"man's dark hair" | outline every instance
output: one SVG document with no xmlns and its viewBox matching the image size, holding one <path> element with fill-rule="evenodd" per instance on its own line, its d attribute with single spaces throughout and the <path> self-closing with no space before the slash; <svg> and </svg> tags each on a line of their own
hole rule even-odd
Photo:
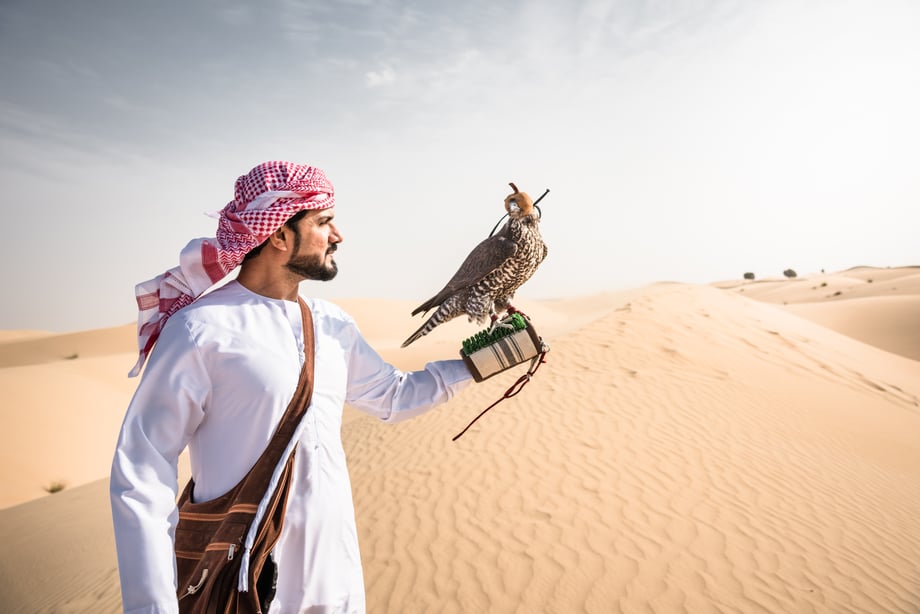
<svg viewBox="0 0 920 614">
<path fill-rule="evenodd" d="M 296 225 L 299 220 L 306 216 L 308 210 L 304 209 L 291 216 L 283 225 L 287 227 L 299 237 Z M 262 243 L 251 250 L 244 256 L 243 263 L 257 256 L 268 242 L 268 238 Z"/>
</svg>

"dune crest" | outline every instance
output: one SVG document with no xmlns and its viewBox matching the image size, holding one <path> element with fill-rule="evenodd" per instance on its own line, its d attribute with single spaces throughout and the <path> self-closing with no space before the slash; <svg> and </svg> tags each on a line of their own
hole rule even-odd
<svg viewBox="0 0 920 614">
<path fill-rule="evenodd" d="M 46 333 L 28 334 L 21 338 L 12 331 L 6 331 L 0 342 L 0 368 L 53 363 L 60 361 L 103 356 L 119 353 L 128 353 L 136 351 L 136 326 L 131 324 L 123 326 L 64 334 Z"/>
</svg>

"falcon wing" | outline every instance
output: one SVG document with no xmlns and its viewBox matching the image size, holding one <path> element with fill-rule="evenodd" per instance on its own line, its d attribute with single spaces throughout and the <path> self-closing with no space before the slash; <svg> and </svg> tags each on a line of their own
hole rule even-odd
<svg viewBox="0 0 920 614">
<path fill-rule="evenodd" d="M 474 285 L 480 281 L 488 274 L 500 266 L 517 251 L 517 245 L 510 239 L 500 234 L 489 237 L 484 240 L 473 249 L 447 284 L 440 292 L 414 310 L 412 315 L 424 312 L 439 305 L 455 292 Z"/>
</svg>

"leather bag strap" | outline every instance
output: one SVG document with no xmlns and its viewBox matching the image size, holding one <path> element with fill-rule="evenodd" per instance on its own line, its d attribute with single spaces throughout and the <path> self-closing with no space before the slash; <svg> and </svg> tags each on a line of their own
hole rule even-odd
<svg viewBox="0 0 920 614">
<path fill-rule="evenodd" d="M 248 502 L 259 502 L 264 495 L 267 478 L 280 461 L 299 424 L 307 412 L 313 394 L 314 384 L 315 340 L 312 315 L 304 300 L 298 297 L 302 315 L 304 347 L 304 360 L 296 390 L 265 449 L 249 473 L 241 482 L 239 498 Z M 253 479 L 249 479 L 251 474 L 261 473 Z"/>
<path fill-rule="evenodd" d="M 300 421 L 306 413 L 312 396 L 314 385 L 313 377 L 314 373 L 315 351 L 315 345 L 313 321 L 311 311 L 304 300 L 298 297 L 302 315 L 302 326 L 304 346 L 304 362 L 300 374 L 297 388 L 292 399 L 280 421 L 273 438 L 281 440 L 283 446 L 286 446 Z"/>
</svg>

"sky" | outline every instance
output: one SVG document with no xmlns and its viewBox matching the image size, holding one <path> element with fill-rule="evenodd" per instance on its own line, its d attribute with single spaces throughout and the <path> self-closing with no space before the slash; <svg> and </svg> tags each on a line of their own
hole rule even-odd
<svg viewBox="0 0 920 614">
<path fill-rule="evenodd" d="M 754 273 L 758 278 L 865 266 L 920 265 L 920 35 L 920 3 L 913 0 L 677 0 L 400 2 L 391 0 L 304 1 L 134 0 L 0 0 L 0 199 L 6 230 L 0 245 L 6 288 L 0 310 L 0 328 L 65 332 L 126 324 L 136 319 L 133 286 L 176 265 L 181 248 L 192 238 L 214 236 L 215 220 L 206 216 L 232 200 L 233 181 L 263 160 L 284 159 L 322 167 L 336 187 L 336 220 L 345 240 L 338 251 L 339 276 L 329 283 L 306 282 L 301 293 L 328 298 L 374 297 L 422 302 L 442 287 L 469 252 L 501 219 L 509 181 L 536 198 L 547 189 L 541 227 L 550 256 L 517 296 L 526 312 L 526 300 L 589 295 L 662 281 L 708 283 Z"/>
</svg>

